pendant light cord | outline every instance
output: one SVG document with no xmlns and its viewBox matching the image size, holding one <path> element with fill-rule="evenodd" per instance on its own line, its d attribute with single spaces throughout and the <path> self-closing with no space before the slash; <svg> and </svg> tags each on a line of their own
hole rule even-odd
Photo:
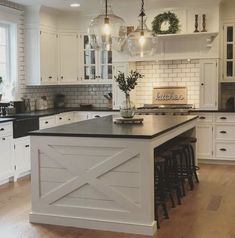
<svg viewBox="0 0 235 238">
<path fill-rule="evenodd" d="M 144 24 L 144 20 L 142 19 L 146 16 L 144 8 L 144 0 L 141 0 L 141 11 L 139 17 L 141 17 L 141 30 L 143 33 Z"/>
<path fill-rule="evenodd" d="M 105 11 L 106 17 L 107 19 L 108 15 L 108 0 L 106 0 L 105 5 L 106 13 Z"/>
</svg>

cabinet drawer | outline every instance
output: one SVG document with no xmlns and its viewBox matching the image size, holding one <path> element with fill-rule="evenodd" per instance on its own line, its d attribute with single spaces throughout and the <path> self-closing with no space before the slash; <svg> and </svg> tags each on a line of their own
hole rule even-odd
<svg viewBox="0 0 235 238">
<path fill-rule="evenodd" d="M 233 113 L 230 114 L 222 113 L 220 114 L 215 114 L 215 122 L 220 123 L 235 123 L 235 113 L 231 114 Z"/>
<path fill-rule="evenodd" d="M 4 136 L 8 136 L 13 135 L 13 128 L 12 123 L 1 123 L 0 126 L 0 137 Z"/>
<path fill-rule="evenodd" d="M 213 114 L 211 113 L 192 113 L 192 115 L 198 115 L 198 122 L 203 123 L 212 123 L 213 119 Z"/>
<path fill-rule="evenodd" d="M 66 113 L 63 113 L 56 115 L 56 124 L 59 125 L 65 124 L 68 123 L 68 114 Z"/>
<path fill-rule="evenodd" d="M 216 157 L 219 158 L 223 158 L 229 160 L 235 160 L 235 142 L 233 143 L 216 143 L 215 147 Z"/>
<path fill-rule="evenodd" d="M 216 140 L 230 140 L 235 142 L 235 126 L 223 125 L 216 125 L 215 128 L 215 136 Z"/>
<path fill-rule="evenodd" d="M 40 118 L 39 125 L 40 123 L 40 129 L 44 129 L 52 127 L 54 127 L 56 122 L 55 117 L 56 116 L 49 116 L 51 117 L 46 117 Z"/>
</svg>

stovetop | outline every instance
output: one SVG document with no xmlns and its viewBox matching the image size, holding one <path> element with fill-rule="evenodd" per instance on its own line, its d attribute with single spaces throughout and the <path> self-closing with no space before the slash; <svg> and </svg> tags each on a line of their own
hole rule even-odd
<svg viewBox="0 0 235 238">
<path fill-rule="evenodd" d="M 188 110 L 193 108 L 193 105 L 191 104 L 166 104 L 162 105 L 152 104 L 145 104 L 144 107 L 137 108 L 141 110 L 146 109 L 146 110 L 149 109 L 147 110 L 152 109 L 188 109 Z"/>
</svg>

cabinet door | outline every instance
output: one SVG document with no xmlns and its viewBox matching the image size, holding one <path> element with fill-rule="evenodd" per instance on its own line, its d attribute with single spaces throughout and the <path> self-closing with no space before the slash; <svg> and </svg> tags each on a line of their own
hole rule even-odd
<svg viewBox="0 0 235 238">
<path fill-rule="evenodd" d="M 119 89 L 118 85 L 113 77 L 113 88 L 112 86 L 113 94 L 113 109 L 120 109 L 121 104 L 125 99 L 125 94 Z M 117 76 L 119 72 L 124 73 L 126 76 L 128 73 L 128 63 L 121 63 L 119 64 L 115 64 L 113 67 L 113 75 L 116 76 Z"/>
<path fill-rule="evenodd" d="M 7 136 L 9 137 L 1 137 L 0 140 L 0 149 L 1 153 L 0 158 L 0 182 L 9 178 L 13 176 L 14 175 L 13 158 L 13 145 L 12 140 L 13 142 L 12 136 Z"/>
<path fill-rule="evenodd" d="M 44 84 L 57 84 L 58 78 L 58 41 L 57 34 L 52 32 L 41 31 L 40 34 L 40 62 L 41 70 L 40 68 L 41 76 L 41 83 Z"/>
<path fill-rule="evenodd" d="M 201 60 L 200 63 L 200 108 L 203 109 L 218 109 L 218 73 L 219 75 L 218 66 L 218 62 L 219 61 L 211 59 L 213 60 Z"/>
<path fill-rule="evenodd" d="M 60 68 L 59 83 L 62 84 L 77 84 L 79 79 L 79 62 L 78 58 L 79 52 L 79 38 L 77 34 L 78 33 L 61 33 L 59 36 L 59 70 Z"/>
<path fill-rule="evenodd" d="M 229 81 L 227 82 L 234 81 L 235 81 L 235 44 L 234 46 L 235 38 L 235 25 L 234 23 L 232 24 L 225 24 L 224 27 L 224 52 L 223 56 L 224 62 L 224 66 L 223 81 Z"/>
<path fill-rule="evenodd" d="M 207 125 L 201 124 L 197 126 L 197 133 L 196 131 L 197 137 L 197 155 L 198 159 L 210 159 L 212 158 L 213 148 L 213 130 L 211 125 Z"/>
<path fill-rule="evenodd" d="M 17 139 L 15 140 L 14 145 L 14 153 L 15 169 L 16 179 L 20 177 L 20 176 L 24 176 L 25 174 L 31 170 L 30 155 L 30 138 L 28 137 L 22 137 L 24 138 Z"/>
</svg>

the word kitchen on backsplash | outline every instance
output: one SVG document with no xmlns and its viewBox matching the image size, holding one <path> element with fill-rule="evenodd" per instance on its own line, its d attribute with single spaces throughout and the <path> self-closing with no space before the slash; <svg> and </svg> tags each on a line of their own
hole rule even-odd
<svg viewBox="0 0 235 238">
<path fill-rule="evenodd" d="M 136 67 L 137 71 L 146 76 L 138 82 L 138 86 L 136 88 L 136 104 L 138 107 L 143 106 L 143 103 L 146 104 L 152 103 L 152 93 L 154 87 L 169 86 L 182 86 L 187 87 L 188 93 L 188 104 L 192 104 L 196 107 L 199 107 L 200 83 L 199 60 L 172 60 L 174 61 L 144 62 L 137 62 Z"/>
</svg>

